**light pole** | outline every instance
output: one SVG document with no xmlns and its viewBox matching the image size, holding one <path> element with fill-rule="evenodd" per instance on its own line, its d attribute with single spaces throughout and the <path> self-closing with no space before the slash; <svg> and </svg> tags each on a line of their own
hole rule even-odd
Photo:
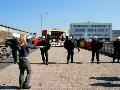
<svg viewBox="0 0 120 90">
<path fill-rule="evenodd" d="M 42 25 L 43 21 L 42 23 L 43 15 L 41 12 L 41 32 L 42 30 Z"/>
<path fill-rule="evenodd" d="M 43 28 L 43 15 L 47 15 L 49 13 L 43 13 L 39 14 L 41 15 L 41 32 Z"/>
</svg>

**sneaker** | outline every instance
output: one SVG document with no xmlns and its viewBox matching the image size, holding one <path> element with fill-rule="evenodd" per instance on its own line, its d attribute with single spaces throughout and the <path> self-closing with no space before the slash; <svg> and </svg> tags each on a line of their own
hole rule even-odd
<svg viewBox="0 0 120 90">
<path fill-rule="evenodd" d="M 96 63 L 99 64 L 99 62 Z"/>
<path fill-rule="evenodd" d="M 29 85 L 28 86 L 24 86 L 23 89 L 29 89 L 33 86 Z"/>
<path fill-rule="evenodd" d="M 93 63 L 93 61 L 90 62 Z"/>
<path fill-rule="evenodd" d="M 44 63 L 47 65 L 48 65 L 48 62 Z"/>
<path fill-rule="evenodd" d="M 45 60 L 43 60 L 43 64 L 45 64 Z"/>
</svg>

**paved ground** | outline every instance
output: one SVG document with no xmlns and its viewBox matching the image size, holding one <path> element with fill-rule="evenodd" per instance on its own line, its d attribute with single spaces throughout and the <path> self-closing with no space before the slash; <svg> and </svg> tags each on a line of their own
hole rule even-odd
<svg viewBox="0 0 120 90">
<path fill-rule="evenodd" d="M 100 55 L 100 57 L 101 63 L 99 64 L 94 63 L 90 63 L 91 56 L 91 52 L 83 49 L 79 52 L 75 49 L 74 61 L 75 63 L 66 64 L 66 50 L 62 47 L 52 47 L 49 52 L 49 65 L 46 65 L 42 64 L 41 56 L 40 53 L 39 49 L 32 53 L 31 53 L 29 57 L 31 62 L 32 68 L 32 76 L 31 83 L 32 87 L 31 90 L 120 90 L 120 64 L 118 63 L 111 63 L 112 59 L 109 57 L 102 55 Z M 1 70 L 0 71 L 0 89 L 17 89 L 17 88 L 19 85 L 18 79 L 19 75 L 19 72 L 18 65 L 14 64 L 11 64 L 11 65 Z"/>
</svg>

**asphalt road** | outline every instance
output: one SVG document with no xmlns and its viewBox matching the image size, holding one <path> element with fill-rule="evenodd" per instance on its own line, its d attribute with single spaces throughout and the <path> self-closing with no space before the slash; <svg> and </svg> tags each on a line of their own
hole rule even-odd
<svg viewBox="0 0 120 90">
<path fill-rule="evenodd" d="M 12 64 L 14 60 L 12 59 L 14 58 L 10 57 L 5 59 L 0 58 L 0 70 L 5 68 L 6 67 Z M 30 49 L 30 53 L 34 52 L 36 49 Z"/>
</svg>

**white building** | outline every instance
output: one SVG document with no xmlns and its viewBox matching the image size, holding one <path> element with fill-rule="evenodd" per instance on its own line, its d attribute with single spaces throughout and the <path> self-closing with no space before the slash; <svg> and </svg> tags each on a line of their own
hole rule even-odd
<svg viewBox="0 0 120 90">
<path fill-rule="evenodd" d="M 95 36 L 99 37 L 97 38 L 101 40 L 103 39 L 107 41 L 111 41 L 112 39 L 112 23 L 94 23 L 88 22 L 86 23 L 71 23 L 70 26 L 70 33 L 73 37 L 73 38 L 77 39 L 75 38 L 79 38 L 82 37 L 80 38 L 90 39 L 95 38 Z"/>
</svg>

